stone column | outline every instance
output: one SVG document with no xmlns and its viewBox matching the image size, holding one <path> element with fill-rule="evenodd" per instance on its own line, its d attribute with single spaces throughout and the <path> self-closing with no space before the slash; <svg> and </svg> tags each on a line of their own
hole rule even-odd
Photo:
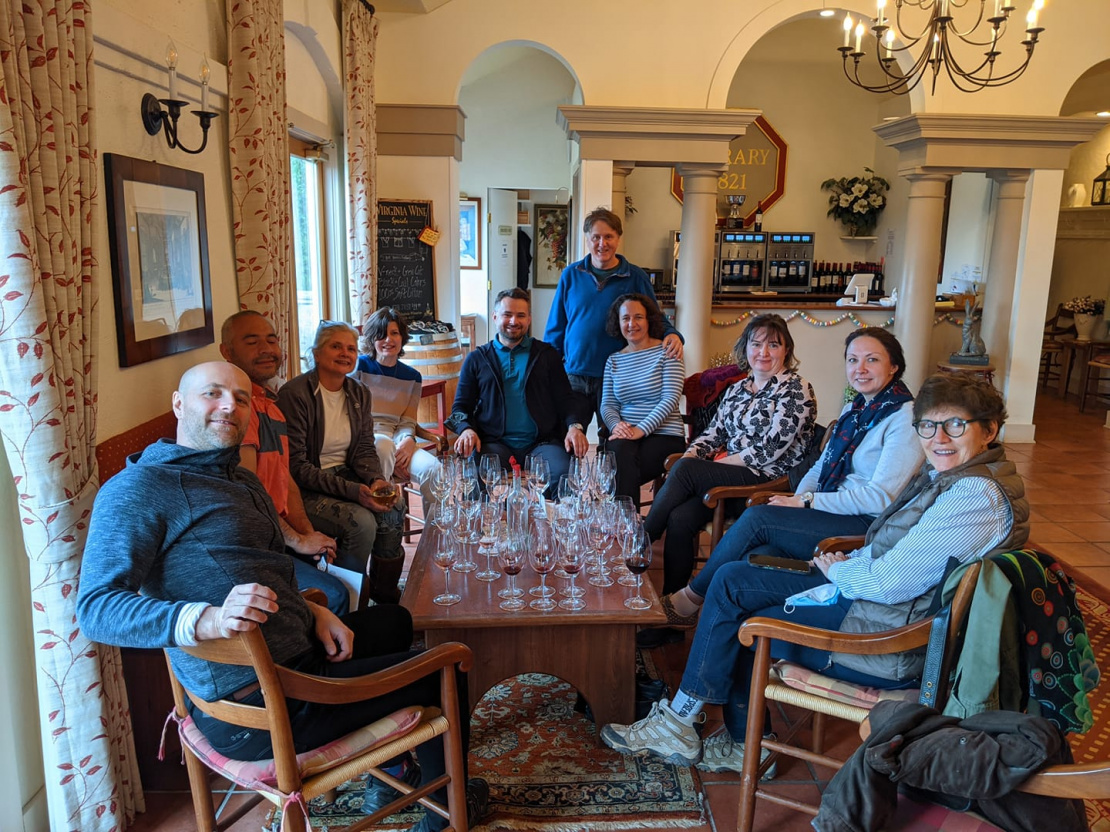
<svg viewBox="0 0 1110 832">
<path fill-rule="evenodd" d="M 902 174 L 909 184 L 904 255 L 900 280 L 898 284 L 898 303 L 895 314 L 894 332 L 900 341 L 907 357 L 905 380 L 912 390 L 917 391 L 925 377 L 934 371 L 930 361 L 937 281 L 940 263 L 940 243 L 944 210 L 945 187 L 952 175 L 945 172 L 922 171 Z"/>
<path fill-rule="evenodd" d="M 577 192 L 580 196 L 579 204 L 574 206 L 576 216 L 571 218 L 573 229 L 572 238 L 575 242 L 575 253 L 570 260 L 577 260 L 585 256 L 585 238 L 582 228 L 583 218 L 590 212 L 599 207 L 614 209 L 611 203 L 613 199 L 613 163 L 608 160 L 582 159 L 579 167 Z"/>
<path fill-rule="evenodd" d="M 988 172 L 988 176 L 998 185 L 995 209 L 995 218 L 989 257 L 989 271 L 983 298 L 982 336 L 997 375 L 1005 380 L 1010 376 L 1009 360 L 1011 327 L 1014 302 L 1016 272 L 1022 232 L 1022 221 L 1027 183 L 1030 175 L 1029 170 L 998 170 Z"/>
<path fill-rule="evenodd" d="M 627 219 L 626 212 L 627 177 L 635 168 L 635 162 L 620 161 L 613 163 L 612 188 L 612 211 L 625 223 Z M 618 249 L 618 253 L 623 253 L 623 238 Z"/>
<path fill-rule="evenodd" d="M 684 368 L 688 375 L 706 369 L 708 365 L 708 332 L 712 308 L 713 274 L 712 276 L 714 232 L 716 224 L 716 201 L 719 175 L 725 170 L 723 165 L 684 165 L 679 165 L 679 172 L 683 177 L 684 197 L 681 224 L 681 246 L 676 289 L 676 326 L 685 338 Z"/>
</svg>

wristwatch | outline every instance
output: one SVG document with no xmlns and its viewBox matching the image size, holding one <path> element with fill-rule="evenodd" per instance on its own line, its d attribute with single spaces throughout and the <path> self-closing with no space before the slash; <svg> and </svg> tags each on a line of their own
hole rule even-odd
<svg viewBox="0 0 1110 832">
<path fill-rule="evenodd" d="M 807 509 L 812 508 L 812 503 L 814 495 L 812 491 L 807 491 L 801 495 L 803 502 L 803 507 Z"/>
<path fill-rule="evenodd" d="M 567 430 L 573 429 L 577 429 L 581 432 L 584 432 L 584 428 L 582 424 L 576 422 L 569 425 Z"/>
</svg>

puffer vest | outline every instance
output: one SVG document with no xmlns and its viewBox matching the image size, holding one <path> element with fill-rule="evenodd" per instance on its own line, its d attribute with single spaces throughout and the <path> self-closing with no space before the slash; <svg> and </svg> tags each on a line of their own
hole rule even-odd
<svg viewBox="0 0 1110 832">
<path fill-rule="evenodd" d="M 871 546 L 871 556 L 878 559 L 890 551 L 917 523 L 939 496 L 960 480 L 969 477 L 985 477 L 993 480 L 1001 487 L 1009 502 L 1012 514 L 1012 523 L 1006 538 L 985 556 L 1021 547 L 1029 536 L 1029 507 L 1024 495 L 1024 484 L 1014 465 L 1005 458 L 1003 448 L 996 444 L 961 466 L 930 478 L 930 466 L 924 465 L 921 471 L 888 508 L 871 524 L 865 539 Z M 895 604 L 887 604 L 859 599 L 854 601 L 840 627 L 840 632 L 859 633 L 878 632 L 897 628 L 923 619 L 929 615 L 936 590 L 935 586 L 917 598 Z M 877 677 L 899 681 L 918 677 L 924 668 L 925 648 L 897 654 L 875 655 L 832 654 L 832 663 Z M 964 553 L 952 552 L 951 556 L 959 558 Z"/>
</svg>

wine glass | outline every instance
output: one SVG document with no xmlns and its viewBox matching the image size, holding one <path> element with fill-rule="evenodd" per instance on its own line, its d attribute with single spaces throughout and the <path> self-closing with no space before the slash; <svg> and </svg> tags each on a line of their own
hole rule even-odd
<svg viewBox="0 0 1110 832">
<path fill-rule="evenodd" d="M 521 598 L 523 592 L 517 589 L 515 576 L 520 573 L 527 555 L 528 548 L 525 535 L 511 535 L 507 536 L 506 545 L 499 547 L 499 555 L 503 572 L 509 576 L 508 596 L 498 605 L 502 609 L 508 611 L 518 611 L 525 608 L 525 603 Z"/>
<path fill-rule="evenodd" d="M 531 455 L 528 460 L 529 487 L 532 493 L 533 499 L 538 501 L 540 497 L 546 490 L 550 482 L 550 464 L 546 458 L 538 455 Z"/>
<path fill-rule="evenodd" d="M 503 554 L 511 547 L 513 537 L 506 524 L 502 524 L 498 532 L 495 546 L 498 556 L 499 563 L 503 563 Z M 496 592 L 500 599 L 520 598 L 524 595 L 523 591 L 516 587 L 515 582 L 509 581 L 506 586 Z"/>
<path fill-rule="evenodd" d="M 575 490 L 567 475 L 562 475 L 559 480 L 556 491 L 556 498 L 559 503 L 570 502 L 575 498 Z"/>
<path fill-rule="evenodd" d="M 574 492 L 580 494 L 588 487 L 590 480 L 590 465 L 588 461 L 585 457 L 571 457 L 567 477 L 569 485 Z"/>
<path fill-rule="evenodd" d="M 636 610 L 642 610 L 651 608 L 651 602 L 642 597 L 642 575 L 650 566 L 653 552 L 650 538 L 646 531 L 641 528 L 636 536 L 630 549 L 625 559 L 625 564 L 636 577 L 636 595 L 623 601 L 626 607 Z"/>
<path fill-rule="evenodd" d="M 502 472 L 502 468 L 499 455 L 491 453 L 484 453 L 480 455 L 479 464 L 479 472 L 482 482 L 486 485 L 487 491 L 491 486 L 493 480 L 501 478 Z"/>
<path fill-rule="evenodd" d="M 642 518 L 638 513 L 631 518 L 626 517 L 617 522 L 619 548 L 618 555 L 620 560 L 618 584 L 630 587 L 637 586 L 638 580 L 635 574 L 627 569 L 626 560 L 635 547 L 643 530 Z"/>
<path fill-rule="evenodd" d="M 428 470 L 425 474 L 424 482 L 429 486 L 429 490 L 435 502 L 433 522 L 438 523 L 442 512 L 442 508 L 450 494 L 451 483 L 450 470 L 446 459 L 443 464 L 438 465 Z"/>
<path fill-rule="evenodd" d="M 569 586 L 561 593 L 567 597 L 559 601 L 558 606 L 563 609 L 574 611 L 583 609 L 586 605 L 582 598 L 585 591 L 575 585 L 576 577 L 583 567 L 585 559 L 585 549 L 580 540 L 581 530 L 576 528 L 560 548 L 561 555 L 560 559 L 561 567 L 568 575 L 570 580 Z"/>
<path fill-rule="evenodd" d="M 595 573 L 589 578 L 588 582 L 591 586 L 602 587 L 613 586 L 614 582 L 611 577 L 605 558 L 605 552 L 614 520 L 611 503 L 599 501 L 592 504 L 587 523 L 587 530 L 591 547 L 597 553 L 597 567 Z"/>
<path fill-rule="evenodd" d="M 465 573 L 477 570 L 478 566 L 470 556 L 469 543 L 473 542 L 473 529 L 477 523 L 479 511 L 481 507 L 478 490 L 475 484 L 473 489 L 460 494 L 455 505 L 457 518 L 454 528 L 457 541 L 459 555 L 452 568 L 456 572 Z"/>
<path fill-rule="evenodd" d="M 455 593 L 451 593 L 449 583 L 451 568 L 456 556 L 454 535 L 447 530 L 438 529 L 434 543 L 433 555 L 436 565 L 443 569 L 445 577 L 445 588 L 443 593 L 434 597 L 433 602 L 438 605 L 449 606 L 461 602 L 461 596 Z"/>
<path fill-rule="evenodd" d="M 486 568 L 476 573 L 475 578 L 481 581 L 490 582 L 498 580 L 501 576 L 500 572 L 493 568 L 492 557 L 495 551 L 497 526 L 500 520 L 501 514 L 499 503 L 488 494 L 483 497 L 480 507 L 479 516 L 481 530 L 480 547 L 477 554 L 486 554 Z"/>
<path fill-rule="evenodd" d="M 616 469 L 615 453 L 611 451 L 599 451 L 595 453 L 594 467 L 594 481 L 599 497 L 606 500 L 611 499 L 615 493 Z"/>
<path fill-rule="evenodd" d="M 551 598 L 555 593 L 554 589 L 546 585 L 546 576 L 555 569 L 557 558 L 557 546 L 550 525 L 543 522 L 535 524 L 531 540 L 529 559 L 533 570 L 540 576 L 541 582 L 540 586 L 531 588 L 528 593 L 537 596 L 528 606 L 539 611 L 550 611 L 558 606 Z"/>
<path fill-rule="evenodd" d="M 458 462 L 458 482 L 460 494 L 467 495 L 477 490 L 479 482 L 478 477 L 477 466 L 473 458 L 460 458 Z"/>
</svg>

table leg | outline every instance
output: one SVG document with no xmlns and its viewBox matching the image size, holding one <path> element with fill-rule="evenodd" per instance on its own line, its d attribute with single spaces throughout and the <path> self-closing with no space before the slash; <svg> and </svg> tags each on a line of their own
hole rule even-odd
<svg viewBox="0 0 1110 832">
<path fill-rule="evenodd" d="M 1071 368 L 1073 362 L 1075 351 L 1074 344 L 1065 340 L 1062 345 L 1060 376 L 1058 395 L 1062 398 L 1066 399 L 1070 382 Z"/>
</svg>

